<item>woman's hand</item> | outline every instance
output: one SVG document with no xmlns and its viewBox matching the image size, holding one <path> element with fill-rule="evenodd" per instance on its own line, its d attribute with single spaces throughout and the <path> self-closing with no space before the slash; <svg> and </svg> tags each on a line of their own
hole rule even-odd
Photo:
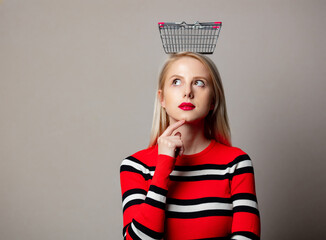
<svg viewBox="0 0 326 240">
<path fill-rule="evenodd" d="M 183 154 L 184 150 L 183 142 L 181 140 L 181 134 L 182 133 L 178 132 L 173 136 L 172 135 L 173 132 L 185 123 L 185 120 L 181 120 L 169 126 L 162 134 L 157 140 L 158 144 L 158 154 L 163 154 L 168 155 L 175 158 L 178 154 L 181 155 Z"/>
</svg>

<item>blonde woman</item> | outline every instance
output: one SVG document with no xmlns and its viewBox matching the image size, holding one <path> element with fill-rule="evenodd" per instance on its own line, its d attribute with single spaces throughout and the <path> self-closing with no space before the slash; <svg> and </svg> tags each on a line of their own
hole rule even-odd
<svg viewBox="0 0 326 240">
<path fill-rule="evenodd" d="M 208 58 L 200 54 L 188 52 L 171 55 L 163 67 L 159 79 L 150 143 L 147 148 L 135 153 L 123 160 L 120 170 L 120 177 L 123 206 L 123 235 L 125 239 L 174 239 L 178 240 L 189 239 L 260 239 L 260 222 L 259 213 L 255 190 L 254 173 L 251 159 L 244 151 L 231 145 L 230 133 L 223 86 L 218 72 L 213 62 Z"/>
</svg>

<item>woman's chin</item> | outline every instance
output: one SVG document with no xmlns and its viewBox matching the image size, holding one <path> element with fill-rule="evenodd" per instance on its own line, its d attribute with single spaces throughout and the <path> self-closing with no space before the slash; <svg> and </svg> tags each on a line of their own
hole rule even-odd
<svg viewBox="0 0 326 240">
<path fill-rule="evenodd" d="M 185 117 L 178 117 L 176 118 L 170 117 L 170 123 L 172 123 L 177 122 L 181 120 L 185 120 L 185 124 L 195 124 L 204 123 L 204 118 L 194 118 L 187 116 L 183 116 Z"/>
</svg>

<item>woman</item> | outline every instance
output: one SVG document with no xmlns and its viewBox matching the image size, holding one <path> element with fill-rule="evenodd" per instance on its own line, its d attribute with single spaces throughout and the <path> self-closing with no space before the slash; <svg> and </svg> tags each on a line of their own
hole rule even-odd
<svg viewBox="0 0 326 240">
<path fill-rule="evenodd" d="M 120 170 L 120 176 L 123 204 L 123 219 L 124 223 L 123 236 L 127 239 L 260 239 L 260 221 L 257 203 L 252 163 L 248 155 L 240 149 L 231 146 L 230 133 L 223 89 L 219 74 L 214 64 L 207 58 L 199 54 L 187 52 L 172 55 L 163 68 L 160 74 L 150 143 L 149 147 L 134 154 L 123 160 Z"/>
</svg>

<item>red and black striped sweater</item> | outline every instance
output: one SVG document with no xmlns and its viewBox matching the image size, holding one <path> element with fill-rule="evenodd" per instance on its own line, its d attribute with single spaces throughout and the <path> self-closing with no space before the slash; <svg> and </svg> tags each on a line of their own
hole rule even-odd
<svg viewBox="0 0 326 240">
<path fill-rule="evenodd" d="M 239 148 L 226 146 L 212 140 L 208 147 L 197 154 L 178 156 L 173 171 L 166 166 L 165 161 L 172 161 L 172 157 L 166 155 L 158 154 L 158 145 L 140 151 L 123 160 L 120 169 L 120 178 L 122 195 L 123 215 L 123 234 L 125 239 L 165 239 L 169 240 L 198 239 L 237 239 L 241 240 L 254 239 L 260 239 L 260 221 L 255 188 L 253 165 L 249 156 Z"/>
</svg>

